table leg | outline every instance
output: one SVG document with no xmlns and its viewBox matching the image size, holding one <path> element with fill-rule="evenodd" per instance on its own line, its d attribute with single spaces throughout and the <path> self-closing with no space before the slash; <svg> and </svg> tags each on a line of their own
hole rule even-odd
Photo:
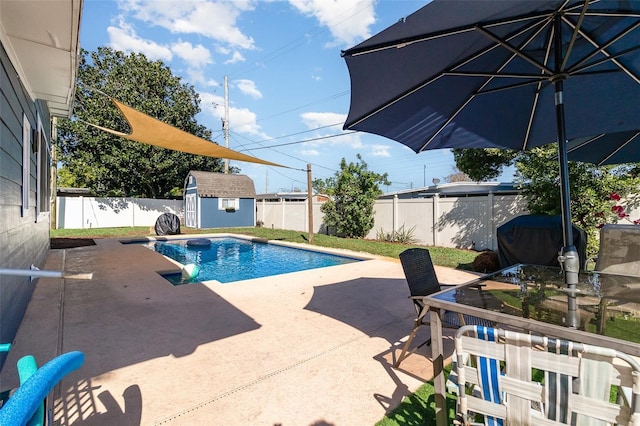
<svg viewBox="0 0 640 426">
<path fill-rule="evenodd" d="M 445 380 L 443 368 L 443 355 L 444 357 L 442 334 L 442 326 L 439 309 L 430 308 L 430 326 L 432 343 L 431 347 L 432 351 L 432 359 L 434 375 L 434 396 L 435 404 L 436 424 L 439 426 L 447 426 L 446 391 Z"/>
</svg>

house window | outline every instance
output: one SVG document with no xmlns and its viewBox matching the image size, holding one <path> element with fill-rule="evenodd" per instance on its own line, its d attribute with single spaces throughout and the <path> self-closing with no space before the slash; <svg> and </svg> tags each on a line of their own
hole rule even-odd
<svg viewBox="0 0 640 426">
<path fill-rule="evenodd" d="M 23 133 L 22 140 L 23 144 L 22 175 L 22 217 L 26 217 L 28 215 L 29 207 L 30 185 L 30 173 L 31 151 L 31 125 L 25 113 L 23 115 Z"/>
<path fill-rule="evenodd" d="M 51 148 L 47 140 L 40 117 L 38 117 L 37 131 L 35 145 L 37 148 L 37 195 L 36 193 L 37 204 L 38 220 L 49 218 L 47 214 L 50 210 L 51 184 L 51 178 L 50 174 L 51 168 Z"/>
<path fill-rule="evenodd" d="M 239 210 L 239 198 L 219 198 L 218 205 L 218 209 L 221 210 Z"/>
</svg>

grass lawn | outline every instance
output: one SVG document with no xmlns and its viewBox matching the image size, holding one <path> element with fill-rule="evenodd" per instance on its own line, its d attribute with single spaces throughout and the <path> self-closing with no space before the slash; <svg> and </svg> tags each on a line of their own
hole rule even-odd
<svg viewBox="0 0 640 426">
<path fill-rule="evenodd" d="M 376 426 L 416 425 L 435 425 L 435 403 L 433 397 L 434 390 L 432 382 L 427 382 L 413 394 L 406 397 L 400 405 L 376 424 Z M 361 239 L 351 239 L 329 236 L 322 234 L 315 234 L 313 238 L 313 244 L 318 246 L 345 249 L 394 258 L 398 258 L 399 253 L 411 247 L 425 247 L 414 244 L 403 244 Z M 125 228 L 63 229 L 51 231 L 51 238 L 124 238 L 156 235 L 151 227 L 127 227 Z M 308 243 L 308 234 L 304 232 L 262 228 L 189 229 L 182 228 L 182 234 L 215 233 L 232 233 L 248 235 L 273 240 L 301 243 Z M 439 247 L 428 247 L 434 264 L 447 267 L 466 270 L 472 270 L 471 265 L 478 253 L 474 251 Z M 447 401 L 451 420 L 456 401 L 451 396 Z"/>
</svg>

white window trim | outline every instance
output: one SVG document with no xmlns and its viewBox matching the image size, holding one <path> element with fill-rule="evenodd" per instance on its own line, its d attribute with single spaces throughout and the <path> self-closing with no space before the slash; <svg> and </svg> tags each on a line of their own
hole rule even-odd
<svg viewBox="0 0 640 426">
<path fill-rule="evenodd" d="M 236 210 L 236 211 L 239 210 L 240 205 L 239 201 L 241 200 L 238 198 L 218 198 L 218 210 L 225 210 L 229 207 L 230 207 Z"/>
<path fill-rule="evenodd" d="M 48 174 L 44 176 L 46 178 L 50 173 L 50 167 L 47 167 L 46 170 L 42 170 L 41 164 L 42 160 L 42 155 L 47 155 L 47 158 L 51 158 L 50 151 L 50 146 L 46 138 L 40 115 L 38 113 L 37 118 L 37 140 L 33 142 L 38 144 L 37 161 L 37 181 L 36 204 L 36 221 L 40 222 L 45 220 L 49 220 L 50 210 L 44 212 L 40 211 L 41 198 L 43 195 L 41 191 L 41 187 L 44 172 Z M 46 153 L 42 151 L 44 146 Z M 49 191 L 45 191 L 46 194 Z M 47 202 L 51 202 L 48 199 Z"/>
<path fill-rule="evenodd" d="M 30 182 L 30 173 L 31 151 L 31 125 L 26 115 L 23 112 L 23 133 L 22 137 L 23 147 L 23 162 L 22 167 L 23 171 L 22 176 L 22 210 L 21 217 L 27 217 L 29 212 Z"/>
</svg>

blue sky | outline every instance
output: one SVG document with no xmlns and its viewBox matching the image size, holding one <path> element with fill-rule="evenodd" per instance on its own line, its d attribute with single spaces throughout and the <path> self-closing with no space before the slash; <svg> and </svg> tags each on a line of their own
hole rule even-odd
<svg viewBox="0 0 640 426">
<path fill-rule="evenodd" d="M 381 188 L 386 192 L 430 185 L 434 177 L 444 182 L 445 177 L 455 172 L 452 154 L 447 150 L 430 151 L 417 154 L 397 142 L 371 134 L 343 132 L 342 127 L 349 108 L 350 86 L 348 70 L 339 53 L 378 32 L 423 6 L 427 1 L 367 0 L 234 0 L 230 1 L 108 0 L 85 0 L 80 34 L 82 47 L 91 51 L 103 45 L 127 52 L 142 52 L 150 59 L 161 60 L 186 82 L 194 86 L 201 99 L 198 121 L 212 131 L 215 141 L 224 146 L 221 120 L 224 115 L 224 76 L 229 80 L 229 148 L 287 166 L 291 169 L 264 166 L 241 162 L 230 162 L 254 180 L 257 193 L 306 189 L 306 164 L 311 163 L 314 178 L 326 178 L 335 175 L 342 158 L 353 163 L 359 153 L 374 172 L 388 173 L 392 185 Z"/>
</svg>

